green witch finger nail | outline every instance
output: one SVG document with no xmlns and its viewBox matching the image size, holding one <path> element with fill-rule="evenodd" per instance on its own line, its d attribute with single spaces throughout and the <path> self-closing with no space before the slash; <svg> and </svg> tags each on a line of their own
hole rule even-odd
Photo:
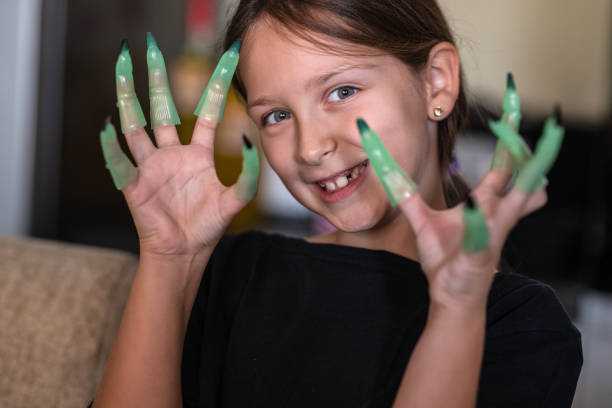
<svg viewBox="0 0 612 408">
<path fill-rule="evenodd" d="M 115 186 L 118 190 L 121 190 L 131 183 L 137 176 L 137 170 L 130 160 L 125 154 L 121 148 L 117 139 L 117 134 L 113 125 L 107 120 L 105 127 L 100 134 L 100 140 L 103 154 L 107 168 L 110 172 Z"/>
<path fill-rule="evenodd" d="M 503 116 L 502 120 L 510 125 L 515 131 L 519 131 L 522 116 L 521 111 L 521 102 L 516 88 L 516 84 L 512 73 L 510 72 L 507 76 L 507 83 L 506 90 L 503 101 Z"/>
<path fill-rule="evenodd" d="M 491 130 L 499 139 L 504 146 L 510 153 L 516 163 L 520 165 L 526 161 L 530 156 L 530 150 L 520 135 L 506 122 L 493 121 L 489 121 L 489 126 Z"/>
<path fill-rule="evenodd" d="M 416 184 L 410 179 L 389 153 L 377 134 L 373 132 L 364 120 L 360 118 L 356 121 L 361 137 L 362 144 L 379 179 L 382 183 L 384 189 L 391 203 L 392 207 L 396 207 L 400 202 L 408 198 L 416 192 L 417 188 Z"/>
<path fill-rule="evenodd" d="M 201 118 L 209 121 L 216 125 L 222 120 L 227 100 L 227 95 L 231 86 L 231 82 L 237 67 L 239 59 L 240 42 L 238 39 L 221 58 L 210 79 L 202 95 L 194 113 Z"/>
<path fill-rule="evenodd" d="M 507 74 L 506 89 L 503 101 L 503 111 L 502 122 L 508 125 L 515 132 L 519 131 L 522 116 L 521 111 L 521 104 L 512 72 Z M 492 169 L 506 169 L 509 171 L 514 171 L 516 167 L 506 146 L 502 143 L 498 141 L 494 154 L 491 166 Z M 531 152 L 528 146 L 523 143 L 527 157 Z"/>
<path fill-rule="evenodd" d="M 560 115 L 556 114 L 551 117 L 546 121 L 543 134 L 538 143 L 533 157 L 528 161 L 520 172 L 517 178 L 516 183 L 517 188 L 529 194 L 546 184 L 546 180 L 545 176 L 553 165 L 559 153 L 565 132 L 564 128 L 558 125 L 557 119 Z"/>
<path fill-rule="evenodd" d="M 467 202 L 464 208 L 464 223 L 463 248 L 466 252 L 473 253 L 481 251 L 487 248 L 489 244 L 490 237 L 485 218 L 480 209 L 476 206 L 471 197 L 468 196 Z"/>
<path fill-rule="evenodd" d="M 121 125 L 123 134 L 128 134 L 146 126 L 146 121 L 141 107 L 134 89 L 133 70 L 132 60 L 129 51 L 127 40 L 123 39 L 120 53 L 116 63 L 116 72 L 117 104 L 119 109 Z"/>
<path fill-rule="evenodd" d="M 149 82 L 150 114 L 152 128 L 155 129 L 161 126 L 174 125 L 180 124 L 180 120 L 170 90 L 164 58 L 152 34 L 150 32 L 146 34 L 147 52 L 147 59 Z"/>
<path fill-rule="evenodd" d="M 243 137 L 243 145 L 242 152 L 243 160 L 242 169 L 238 181 L 238 196 L 245 201 L 249 201 L 253 199 L 256 194 L 258 186 L 258 182 L 260 171 L 260 163 L 257 149 L 244 134 Z"/>
</svg>

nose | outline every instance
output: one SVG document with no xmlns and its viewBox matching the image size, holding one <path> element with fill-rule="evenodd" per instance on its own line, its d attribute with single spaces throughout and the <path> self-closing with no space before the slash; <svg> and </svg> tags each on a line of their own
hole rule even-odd
<svg viewBox="0 0 612 408">
<path fill-rule="evenodd" d="M 337 141 L 328 128 L 327 130 L 322 126 L 318 126 L 312 121 L 309 123 L 301 123 L 298 129 L 298 149 L 297 151 L 298 159 L 301 163 L 309 165 L 320 165 L 325 156 L 330 156 L 337 149 Z"/>
</svg>

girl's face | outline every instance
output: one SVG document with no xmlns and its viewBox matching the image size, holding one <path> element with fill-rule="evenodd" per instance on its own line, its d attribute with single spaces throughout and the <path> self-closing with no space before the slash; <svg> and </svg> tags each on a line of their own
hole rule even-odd
<svg viewBox="0 0 612 408">
<path fill-rule="evenodd" d="M 362 117 L 379 135 L 400 166 L 418 183 L 423 196 L 439 180 L 435 128 L 428 119 L 426 102 L 422 95 L 420 78 L 398 59 L 388 55 L 366 56 L 344 56 L 327 53 L 300 38 L 285 32 L 280 32 L 261 19 L 245 39 L 241 52 L 240 73 L 248 95 L 248 113 L 260 129 L 261 145 L 270 164 L 293 196 L 306 207 L 324 217 L 341 231 L 350 232 L 363 231 L 387 222 L 393 211 L 361 145 L 356 119 Z"/>
</svg>

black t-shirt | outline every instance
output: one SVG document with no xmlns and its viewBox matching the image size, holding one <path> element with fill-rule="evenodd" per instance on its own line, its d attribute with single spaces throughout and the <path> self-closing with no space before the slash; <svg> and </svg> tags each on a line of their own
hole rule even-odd
<svg viewBox="0 0 612 408">
<path fill-rule="evenodd" d="M 313 244 L 301 239 L 259 232 L 225 236 L 217 246 L 207 266 L 192 310 L 184 345 L 182 367 L 184 407 L 293 407 L 391 407 L 409 358 L 426 322 L 429 301 L 426 278 L 418 263 L 390 252 L 329 244 Z M 501 270 L 495 277 L 488 299 L 485 349 L 478 395 L 478 407 L 570 407 L 582 364 L 581 337 L 551 288 L 545 284 L 508 270 Z"/>
</svg>

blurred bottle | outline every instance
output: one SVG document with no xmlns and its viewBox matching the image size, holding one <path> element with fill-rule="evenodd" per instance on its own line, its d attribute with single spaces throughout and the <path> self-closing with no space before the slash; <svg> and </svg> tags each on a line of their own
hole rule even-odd
<svg viewBox="0 0 612 408">
<path fill-rule="evenodd" d="M 186 41 L 184 52 L 174 61 L 170 62 L 170 71 L 173 93 L 181 121 L 178 131 L 180 139 L 183 144 L 189 143 L 197 119 L 193 112 L 218 60 L 217 45 L 220 41 L 217 37 L 216 0 L 189 0 L 187 4 L 186 21 Z M 215 165 L 220 181 L 226 185 L 231 185 L 237 180 L 242 164 L 242 134 L 246 134 L 253 142 L 259 145 L 257 129 L 246 113 L 244 105 L 233 88 L 229 94 L 223 121 L 219 124 L 215 140 Z M 262 218 L 255 199 L 239 213 L 228 228 L 228 232 L 234 233 L 254 227 Z"/>
</svg>

